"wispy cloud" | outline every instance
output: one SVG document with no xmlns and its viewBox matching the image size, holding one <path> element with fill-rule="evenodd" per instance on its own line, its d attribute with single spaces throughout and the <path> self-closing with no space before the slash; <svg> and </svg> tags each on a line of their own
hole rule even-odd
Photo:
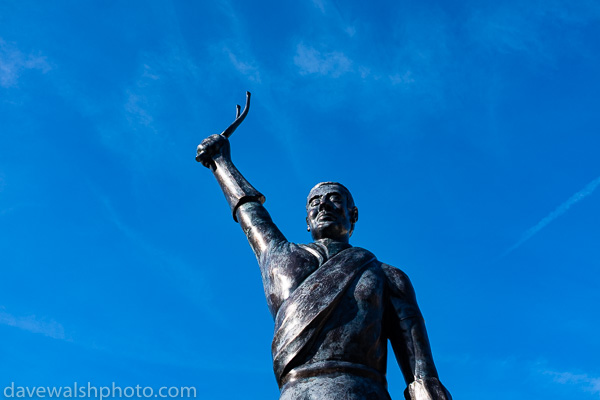
<svg viewBox="0 0 600 400">
<path fill-rule="evenodd" d="M 160 78 L 160 74 L 155 69 L 155 68 L 147 63 L 142 63 L 136 80 L 125 92 L 126 99 L 124 107 L 128 119 L 132 127 L 141 126 L 145 128 L 150 128 L 155 133 L 153 126 L 154 119 L 152 114 L 156 105 L 156 93 Z"/>
<path fill-rule="evenodd" d="M 466 25 L 472 39 L 485 47 L 506 53 L 513 52 L 526 54 L 529 58 L 546 63 L 551 62 L 556 56 L 556 44 L 548 43 L 546 33 L 548 29 L 559 29 L 563 32 L 562 39 L 569 43 L 568 49 L 571 51 L 575 42 L 569 40 L 577 30 L 600 20 L 600 7 L 597 1 L 584 0 L 576 2 L 559 1 L 537 2 L 508 2 L 495 3 L 491 6 L 484 5 L 473 13 L 471 18 Z"/>
<path fill-rule="evenodd" d="M 392 84 L 396 85 L 401 84 L 409 84 L 415 82 L 414 77 L 413 79 L 411 71 L 407 71 L 402 74 L 398 73 L 394 74 L 389 77 L 392 83 Z"/>
<path fill-rule="evenodd" d="M 51 69 L 45 57 L 38 53 L 33 52 L 26 55 L 13 45 L 6 42 L 0 38 L 0 86 L 6 88 L 16 86 L 20 77 L 24 70 L 39 70 L 45 73 Z"/>
<path fill-rule="evenodd" d="M 343 32 L 350 37 L 354 37 L 356 33 L 356 28 L 354 25 L 355 20 L 349 21 L 341 11 L 341 7 L 333 2 L 326 0 L 312 0 L 313 5 L 326 20 L 322 25 L 330 27 L 334 30 L 338 30 Z"/>
<path fill-rule="evenodd" d="M 592 398 L 587 396 L 581 396 L 585 393 L 590 393 L 597 396 L 600 392 L 600 377 L 595 372 L 585 371 L 570 372 L 554 368 L 546 359 L 529 359 L 516 355 L 507 354 L 503 357 L 483 356 L 479 354 L 473 354 L 462 352 L 455 354 L 446 354 L 445 363 L 451 361 L 452 365 L 460 366 L 464 370 L 477 371 L 489 378 L 488 382 L 503 382 L 516 375 L 521 377 L 528 386 L 551 393 L 560 389 L 560 385 L 569 386 L 567 390 L 572 394 L 571 398 Z M 517 398 L 526 398 L 526 394 Z M 503 392 L 510 394 L 510 389 Z M 554 396 L 558 398 L 566 398 L 559 396 Z M 518 390 L 518 385 L 513 388 Z"/>
<path fill-rule="evenodd" d="M 577 386 L 577 387 L 586 392 L 590 392 L 594 394 L 600 394 L 600 377 L 594 377 L 587 374 L 579 374 L 568 372 L 544 371 L 545 374 L 551 376 L 554 382 L 561 384 Z"/>
<path fill-rule="evenodd" d="M 296 55 L 294 57 L 294 63 L 299 68 L 302 75 L 314 74 L 326 76 L 330 76 L 336 78 L 351 70 L 352 62 L 343 52 L 338 51 L 326 52 L 322 52 L 314 48 L 301 43 L 297 45 Z"/>
<path fill-rule="evenodd" d="M 0 324 L 14 327 L 34 333 L 42 334 L 49 337 L 57 339 L 65 339 L 65 334 L 63 326 L 59 323 L 53 320 L 40 319 L 33 315 L 22 317 L 13 315 L 0 308 Z"/>
<path fill-rule="evenodd" d="M 235 69 L 250 80 L 256 82 L 260 83 L 261 81 L 259 69 L 255 62 L 249 61 L 243 61 L 227 47 L 222 50 L 228 55 L 228 57 Z"/>
<path fill-rule="evenodd" d="M 176 100 L 185 106 L 195 101 L 194 92 L 195 85 L 201 80 L 201 71 L 181 42 L 176 41 L 166 42 L 156 51 L 139 53 L 140 61 L 132 79 L 119 88 L 118 101 L 113 104 L 96 102 L 96 108 L 102 111 L 94 110 L 92 117 L 96 123 L 96 128 L 106 146 L 116 153 L 123 156 L 132 163 L 133 169 L 142 164 L 151 165 L 150 159 L 155 159 L 164 151 L 166 142 L 170 139 L 168 123 L 172 122 L 173 113 L 180 112 L 182 108 L 173 109 L 172 97 L 175 92 L 178 96 Z M 84 104 L 88 102 L 94 104 L 95 100 L 85 94 L 81 94 L 82 99 L 78 103 Z"/>
<path fill-rule="evenodd" d="M 501 257 L 503 257 L 512 252 L 557 218 L 567 212 L 572 206 L 585 198 L 594 192 L 594 191 L 600 184 L 600 176 L 591 182 L 583 189 L 572 196 L 555 210 L 545 217 L 533 227 L 524 232 L 520 240 L 504 252 Z"/>
<path fill-rule="evenodd" d="M 324 14 L 325 12 L 325 8 L 324 1 L 322 0 L 312 0 L 313 5 L 317 8 Z"/>
<path fill-rule="evenodd" d="M 260 73 L 261 67 L 252 53 L 251 48 L 248 42 L 248 33 L 245 28 L 246 25 L 233 4 L 227 0 L 219 2 L 218 6 L 225 16 L 228 24 L 228 28 L 235 40 L 228 39 L 223 41 L 213 48 L 213 51 L 221 52 L 227 56 L 232 66 L 247 79 L 252 82 L 261 83 L 261 77 Z M 217 53 L 214 58 L 221 59 Z"/>
<path fill-rule="evenodd" d="M 127 100 L 125 104 L 125 109 L 129 117 L 134 120 L 138 124 L 140 124 L 146 127 L 150 127 L 153 121 L 153 117 L 152 116 L 147 109 L 147 102 L 146 98 L 129 90 L 126 91 Z"/>
<path fill-rule="evenodd" d="M 430 102 L 440 103 L 445 92 L 444 82 L 456 80 L 453 76 L 457 73 L 450 64 L 453 53 L 452 43 L 457 39 L 452 27 L 452 19 L 440 9 L 427 9 L 427 12 L 407 15 L 396 10 L 389 10 L 391 14 L 396 14 L 395 24 L 389 26 L 388 35 L 382 39 L 373 33 L 382 28 L 369 21 L 354 16 L 347 10 L 340 10 L 333 4 L 325 3 L 328 15 L 323 18 L 323 26 L 317 31 L 317 35 L 302 37 L 298 39 L 292 52 L 294 63 L 296 67 L 295 73 L 304 76 L 320 76 L 344 82 L 353 82 L 354 87 L 367 87 L 371 84 L 383 85 L 395 92 L 410 92 L 412 100 L 416 94 Z M 335 47 L 321 45 L 324 43 L 335 43 Z"/>
</svg>

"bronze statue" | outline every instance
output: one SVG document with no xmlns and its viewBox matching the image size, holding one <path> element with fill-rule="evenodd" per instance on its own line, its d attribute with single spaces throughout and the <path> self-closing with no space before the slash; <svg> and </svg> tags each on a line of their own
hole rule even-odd
<svg viewBox="0 0 600 400">
<path fill-rule="evenodd" d="M 433 360 L 425 327 L 410 280 L 402 271 L 379 261 L 367 250 L 348 244 L 358 218 L 358 210 L 348 189 L 339 183 L 323 182 L 312 188 L 307 199 L 307 227 L 314 241 L 308 244 L 296 244 L 288 241 L 273 222 L 263 204 L 266 198 L 244 178 L 231 161 L 229 137 L 248 112 L 251 93 L 247 93 L 246 106 L 241 116 L 237 105 L 236 121 L 221 134 L 208 137 L 198 146 L 196 159 L 213 172 L 231 208 L 234 220 L 240 224 L 258 260 L 268 307 L 275 321 L 275 332 L 272 345 L 273 367 L 280 390 L 280 400 L 342 400 L 389 400 L 386 378 L 387 340 L 391 342 L 394 352 L 407 384 L 405 398 L 411 400 L 451 400 L 451 395 L 440 382 Z"/>
</svg>

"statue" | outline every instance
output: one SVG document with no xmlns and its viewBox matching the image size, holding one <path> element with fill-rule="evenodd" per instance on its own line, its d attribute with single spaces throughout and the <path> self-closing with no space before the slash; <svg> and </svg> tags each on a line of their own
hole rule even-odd
<svg viewBox="0 0 600 400">
<path fill-rule="evenodd" d="M 275 321 L 275 331 L 272 345 L 273 367 L 280 390 L 280 400 L 342 400 L 389 400 L 386 378 L 387 344 L 389 339 L 407 384 L 404 397 L 409 400 L 446 400 L 452 397 L 438 379 L 423 319 L 409 278 L 401 270 L 380 262 L 370 251 L 348 244 L 358 218 L 358 210 L 348 189 L 337 182 L 322 182 L 312 188 L 307 199 L 307 227 L 314 241 L 308 244 L 289 243 L 274 223 L 263 205 L 265 197 L 246 180 L 231 161 L 229 137 L 246 116 L 251 94 L 247 92 L 246 106 L 242 114 L 238 105 L 234 123 L 221 134 L 208 137 L 198 146 L 196 159 L 213 172 L 230 206 L 234 220 L 240 224 L 258 260 L 268 307 Z"/>
</svg>

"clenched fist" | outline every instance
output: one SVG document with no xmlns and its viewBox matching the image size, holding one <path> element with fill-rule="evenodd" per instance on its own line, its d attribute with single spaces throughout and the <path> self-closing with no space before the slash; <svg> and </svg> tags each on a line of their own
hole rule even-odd
<svg viewBox="0 0 600 400">
<path fill-rule="evenodd" d="M 196 161 L 201 162 L 205 167 L 209 168 L 213 164 L 213 160 L 221 156 L 230 159 L 230 144 L 227 138 L 220 134 L 216 134 L 208 137 L 199 144 L 197 148 L 197 152 Z"/>
</svg>

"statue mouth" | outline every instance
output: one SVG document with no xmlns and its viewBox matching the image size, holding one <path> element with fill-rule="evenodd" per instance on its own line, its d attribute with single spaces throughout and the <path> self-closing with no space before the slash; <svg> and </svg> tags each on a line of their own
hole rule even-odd
<svg viewBox="0 0 600 400">
<path fill-rule="evenodd" d="M 334 214 L 326 212 L 319 214 L 317 219 L 320 221 L 333 221 L 337 218 L 336 217 Z"/>
</svg>

